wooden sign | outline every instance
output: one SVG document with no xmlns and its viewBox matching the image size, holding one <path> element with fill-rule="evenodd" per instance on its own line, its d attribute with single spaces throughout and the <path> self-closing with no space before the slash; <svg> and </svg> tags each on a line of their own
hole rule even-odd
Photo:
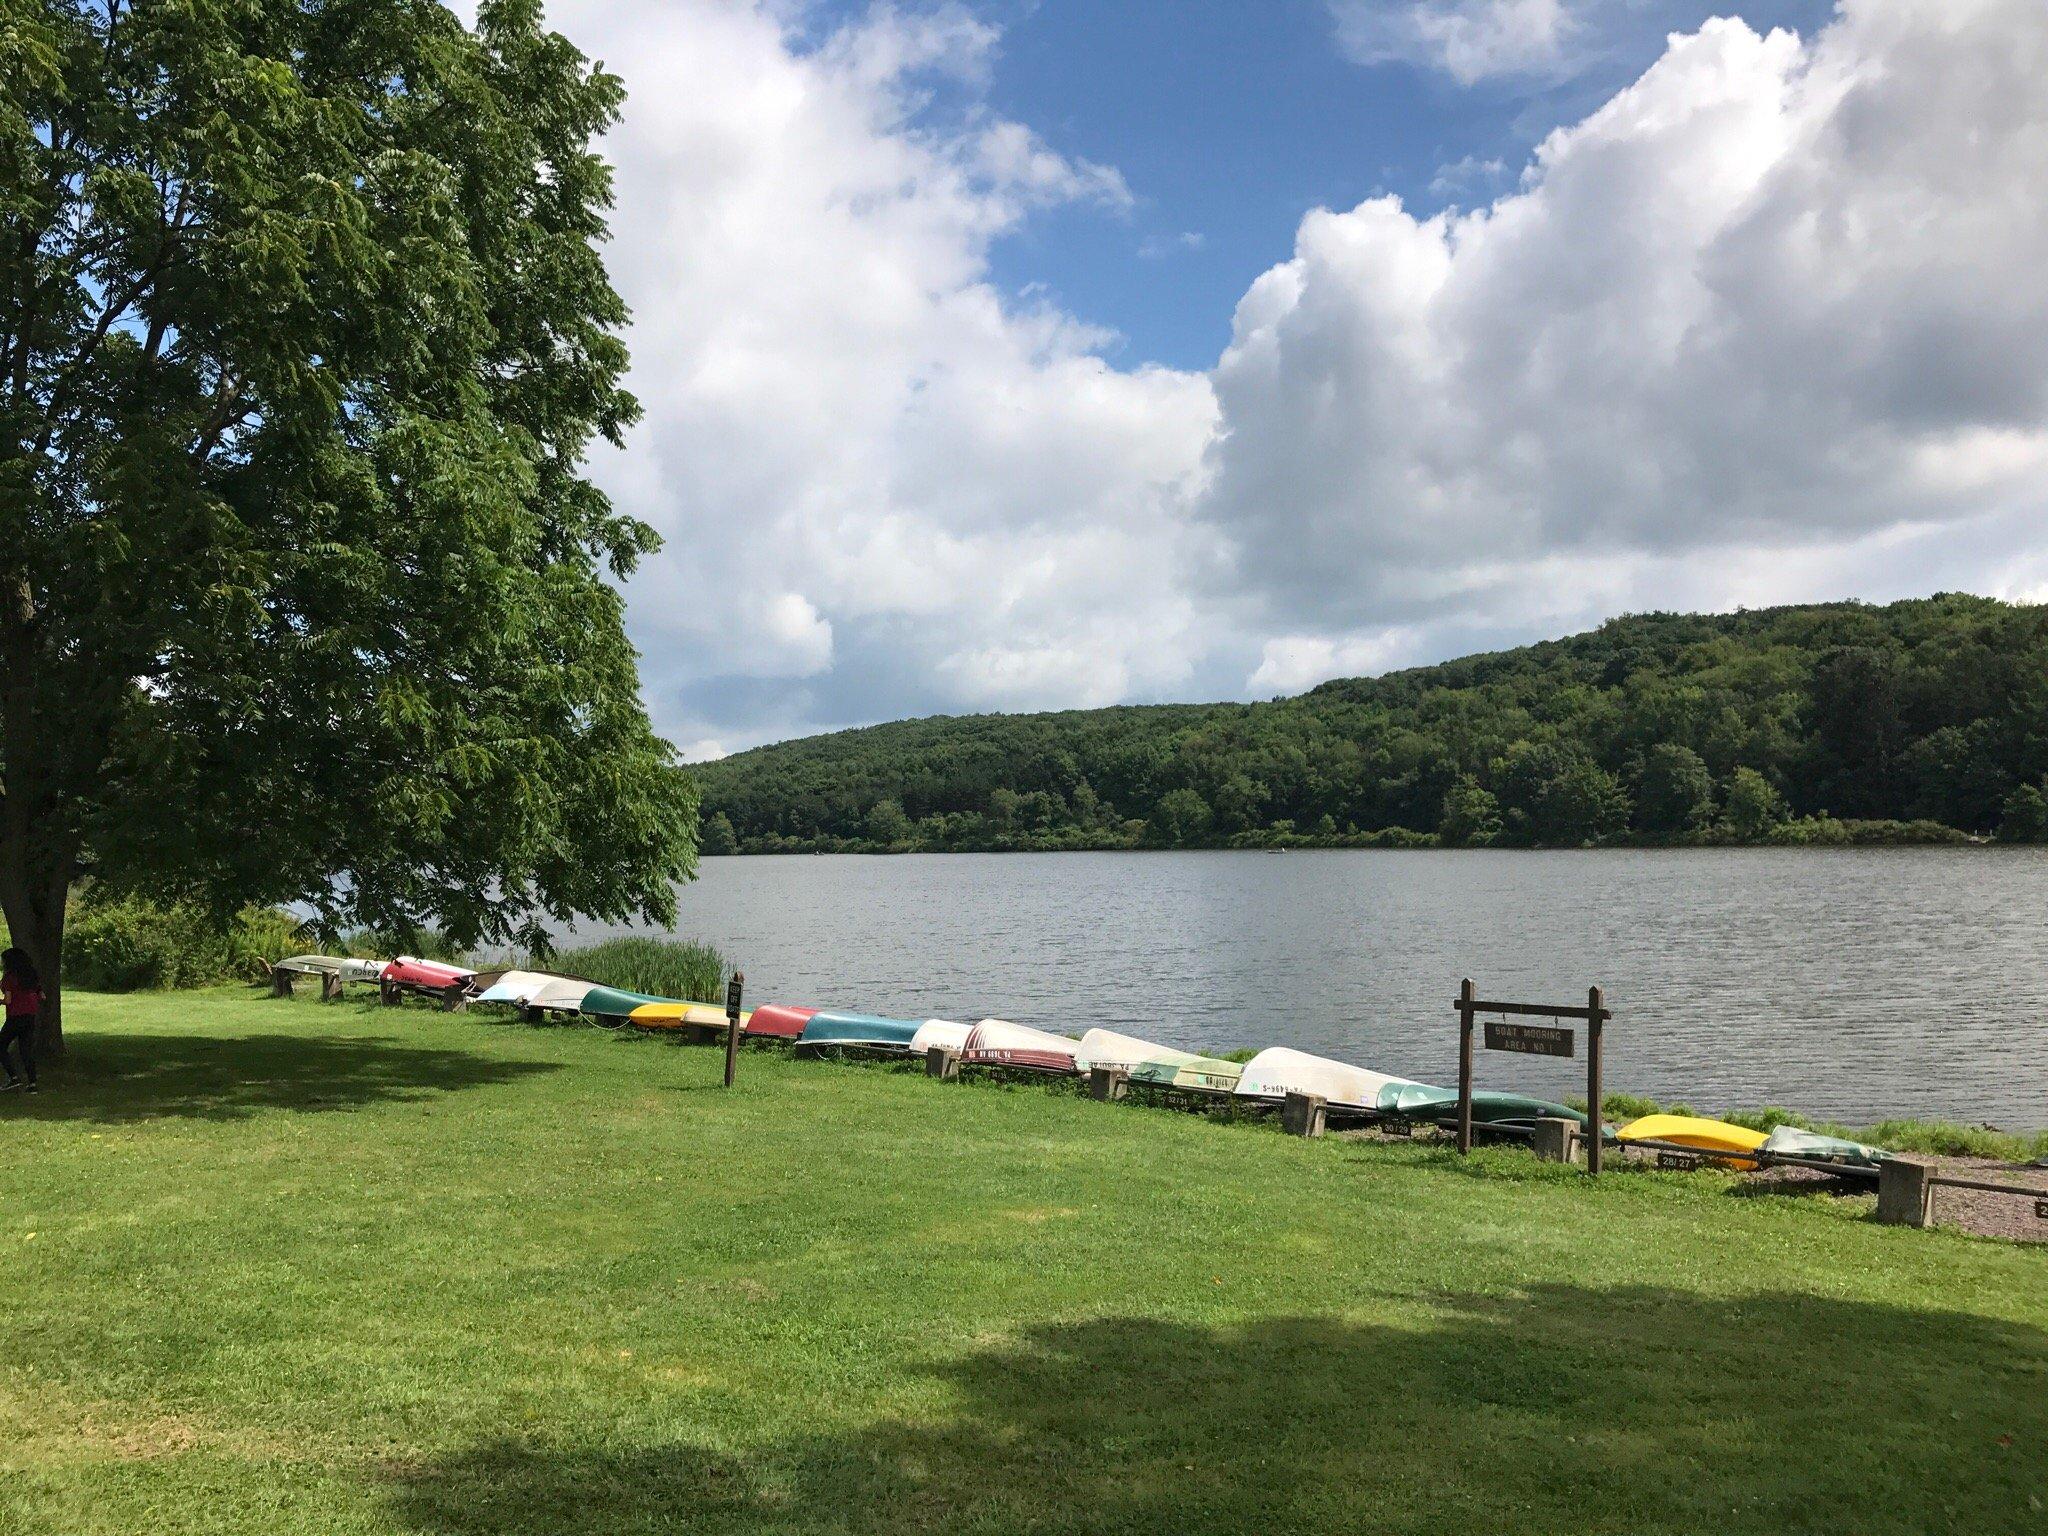
<svg viewBox="0 0 2048 1536">
<path fill-rule="evenodd" d="M 729 980 L 726 997 L 726 1007 L 728 1022 L 724 1068 L 724 1086 L 729 1089 L 735 1083 L 740 1031 L 741 1004 L 744 974 L 736 971 Z"/>
<path fill-rule="evenodd" d="M 1502 1020 L 1487 1020 L 1484 1025 L 1484 1045 L 1490 1050 L 1571 1058 L 1576 1054 L 1575 1034 L 1570 1028 L 1513 1023 Z"/>
<path fill-rule="evenodd" d="M 1404 1117 L 1387 1117 L 1381 1121 L 1380 1128 L 1382 1135 L 1405 1138 L 1412 1137 L 1414 1133 L 1414 1123 Z"/>
<path fill-rule="evenodd" d="M 1688 1154 L 1659 1151 L 1656 1156 L 1656 1167 L 1665 1170 L 1688 1171 L 1696 1170 L 1701 1166 L 1702 1160 L 1699 1156 Z"/>
</svg>

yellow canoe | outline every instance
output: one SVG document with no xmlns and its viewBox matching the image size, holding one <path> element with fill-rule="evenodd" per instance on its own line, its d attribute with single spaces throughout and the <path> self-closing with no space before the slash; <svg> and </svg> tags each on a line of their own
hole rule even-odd
<svg viewBox="0 0 2048 1536">
<path fill-rule="evenodd" d="M 1619 1142 L 1656 1141 L 1674 1143 L 1716 1153 L 1754 1152 L 1767 1139 L 1764 1133 L 1726 1122 L 1695 1117 L 1666 1114 L 1653 1114 L 1633 1121 L 1615 1132 Z M 1754 1161 L 1731 1157 L 1731 1166 L 1747 1169 L 1756 1167 Z"/>
<path fill-rule="evenodd" d="M 727 1025 L 726 1011 L 720 1005 L 695 1002 L 662 1002 L 644 1005 L 636 1009 L 628 1016 L 631 1023 L 644 1028 L 678 1028 L 692 1026 L 722 1029 Z M 740 1025 L 743 1033 L 751 1016 L 751 1010 L 743 1010 L 740 1015 Z"/>
</svg>

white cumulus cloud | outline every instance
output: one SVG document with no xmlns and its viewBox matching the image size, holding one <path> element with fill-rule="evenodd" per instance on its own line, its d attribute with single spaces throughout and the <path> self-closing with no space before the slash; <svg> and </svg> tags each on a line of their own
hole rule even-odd
<svg viewBox="0 0 2048 1536">
<path fill-rule="evenodd" d="M 1329 0 L 1340 46 L 1359 63 L 1407 62 L 1439 68 L 1466 84 L 1491 76 L 1553 73 L 1564 67 L 1580 21 L 1564 0 Z"/>
<path fill-rule="evenodd" d="M 1336 636 L 1400 623 L 1473 624 L 1489 614 L 1534 615 L 1537 586 L 1573 594 L 1560 619 L 1703 593 L 1742 602 L 1779 567 L 1841 595 L 1883 542 L 1894 580 L 1924 580 L 1938 548 L 1996 550 L 1985 527 L 2037 544 L 2048 492 L 2048 124 L 2048 8 L 2035 0 L 1851 0 L 1813 42 L 1720 19 L 1678 38 L 1639 82 L 1541 145 L 1520 189 L 1475 211 L 1418 219 L 1389 197 L 1304 219 L 1293 256 L 1251 286 L 1214 380 L 1224 416 L 1200 513 L 1233 547 L 1221 585 L 1264 594 L 1266 619 Z"/>
<path fill-rule="evenodd" d="M 1038 208 L 1076 202 L 1117 218 L 1133 200 L 1117 171 L 1055 150 L 1030 128 L 973 105 L 947 122 L 926 111 L 941 86 L 975 95 L 998 35 L 962 7 L 877 7 L 818 42 L 807 41 L 805 7 L 726 0 L 558 0 L 549 21 L 626 80 L 630 104 L 604 148 L 616 166 L 618 203 L 607 263 L 633 310 L 631 384 L 647 410 L 626 451 L 595 466 L 616 500 L 663 532 L 667 545 L 630 586 L 630 612 L 656 717 L 757 736 L 953 699 L 1013 707 L 1171 683 L 1187 674 L 1187 647 L 1163 642 L 1188 619 L 1179 581 L 1174 499 L 1194 483 L 1215 412 L 1206 377 L 1160 368 L 1114 368 L 1100 354 L 1114 333 L 988 282 L 989 247 Z"/>
</svg>

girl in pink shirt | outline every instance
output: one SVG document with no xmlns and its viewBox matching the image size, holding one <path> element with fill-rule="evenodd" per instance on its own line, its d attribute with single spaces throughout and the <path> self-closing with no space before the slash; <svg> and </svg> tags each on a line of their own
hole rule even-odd
<svg viewBox="0 0 2048 1536">
<path fill-rule="evenodd" d="M 4 1001 L 4 1025 L 0 1025 L 0 1068 L 5 1070 L 6 1081 L 0 1092 L 21 1087 L 25 1078 L 27 1092 L 37 1092 L 37 1078 L 33 1055 L 33 1038 L 42 1000 L 38 971 L 25 952 L 17 947 L 0 952 L 0 1001 Z M 10 1054 L 18 1049 L 22 1074 L 17 1074 Z"/>
</svg>

